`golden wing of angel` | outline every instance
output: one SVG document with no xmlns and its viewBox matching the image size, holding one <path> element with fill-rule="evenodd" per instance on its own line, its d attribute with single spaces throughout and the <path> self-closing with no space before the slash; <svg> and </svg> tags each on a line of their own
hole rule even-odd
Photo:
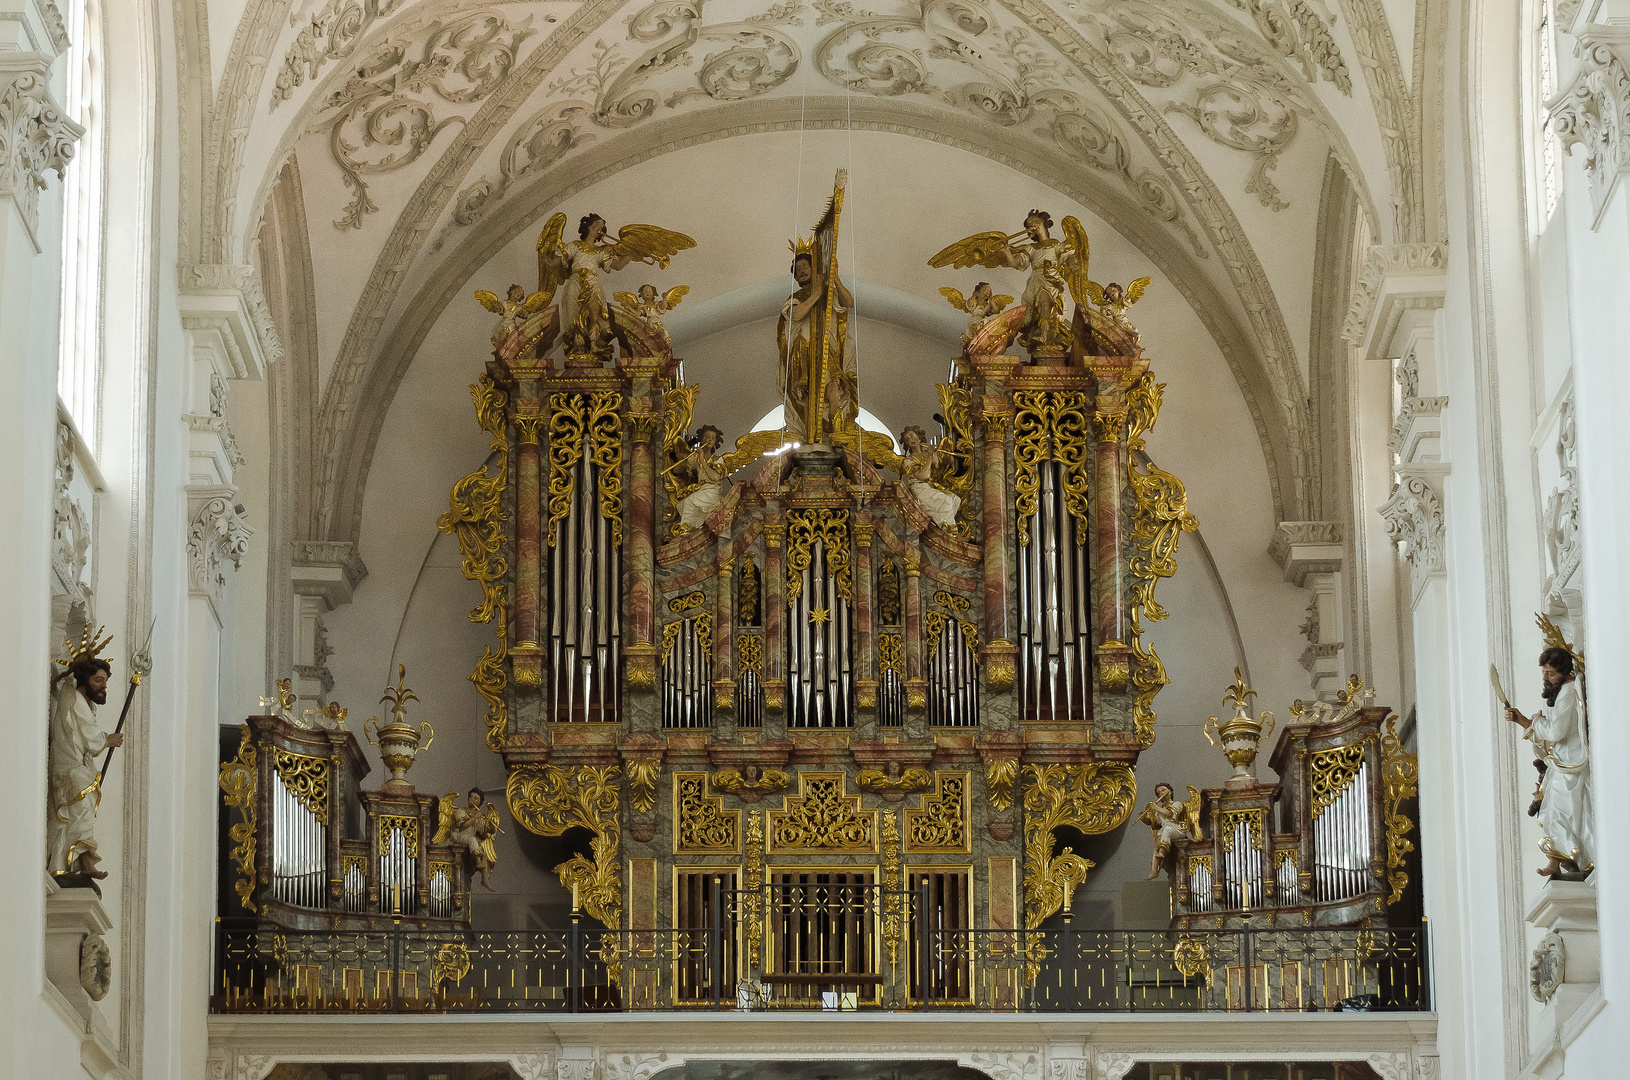
<svg viewBox="0 0 1630 1080">
<path fill-rule="evenodd" d="M 627 311 L 631 313 L 637 312 L 638 306 L 638 300 L 636 294 L 624 291 L 617 291 L 612 293 L 614 302 Z"/>
<path fill-rule="evenodd" d="M 539 235 L 537 246 L 539 265 L 539 277 L 538 292 L 551 299 L 569 270 L 569 260 L 566 256 L 562 239 L 567 219 L 565 213 L 557 213 L 549 218 Z"/>
<path fill-rule="evenodd" d="M 732 451 L 718 459 L 715 464 L 726 477 L 733 474 L 764 455 L 768 451 L 778 448 L 783 444 L 786 435 L 780 430 L 750 432 L 738 439 Z"/>
<path fill-rule="evenodd" d="M 946 247 L 929 260 L 929 266 L 936 268 L 951 267 L 961 269 L 977 265 L 989 268 L 1011 268 L 1009 236 L 998 231 L 991 231 L 970 236 Z"/>
<path fill-rule="evenodd" d="M 499 298 L 495 293 L 485 290 L 477 290 L 473 293 L 475 298 L 485 308 L 492 313 L 500 315 L 506 314 L 504 301 Z"/>
<path fill-rule="evenodd" d="M 1184 808 L 1185 825 L 1189 832 L 1191 839 L 1198 840 L 1202 839 L 1201 819 L 1201 808 L 1202 798 L 1201 793 L 1191 786 L 1186 786 L 1190 797 L 1180 803 Z"/>
<path fill-rule="evenodd" d="M 689 293 L 691 287 L 684 285 L 679 285 L 671 288 L 663 294 L 663 303 L 666 309 L 670 311 L 679 305 L 684 297 Z"/>
<path fill-rule="evenodd" d="M 860 429 L 861 450 L 864 456 L 878 466 L 887 468 L 903 476 L 908 468 L 907 460 L 895 451 L 890 437 L 881 433 Z"/>
<path fill-rule="evenodd" d="M 696 397 L 701 383 L 685 383 L 666 392 L 663 399 L 665 421 L 664 448 L 669 449 L 685 443 L 685 438 L 692 422 Z"/>
<path fill-rule="evenodd" d="M 687 235 L 646 224 L 630 224 L 623 227 L 610 250 L 614 255 L 621 255 L 666 269 L 673 254 L 696 247 L 696 241 Z"/>
<path fill-rule="evenodd" d="M 1144 294 L 1151 281 L 1151 276 L 1143 276 L 1131 282 L 1127 288 L 1126 297 L 1126 304 L 1129 306 L 1136 303 Z"/>
<path fill-rule="evenodd" d="M 502 832 L 499 812 L 496 805 L 487 802 L 479 831 L 481 852 L 489 866 L 496 866 L 495 836 Z"/>
<path fill-rule="evenodd" d="M 990 314 L 993 315 L 998 314 L 1014 303 L 1016 298 L 1013 296 L 1005 294 L 993 294 L 992 299 L 992 308 Z"/>
<path fill-rule="evenodd" d="M 953 307 L 960 311 L 967 312 L 967 302 L 960 290 L 949 286 L 941 287 L 939 291 Z"/>
<path fill-rule="evenodd" d="M 1091 302 L 1094 306 L 1101 307 L 1105 304 L 1105 298 L 1103 288 L 1099 283 L 1089 280 L 1085 284 L 1085 290 Z"/>
<path fill-rule="evenodd" d="M 1084 228 L 1076 217 L 1066 216 L 1062 221 L 1062 230 L 1067 246 L 1074 254 L 1074 267 L 1070 266 L 1067 260 L 1061 267 L 1072 296 L 1078 305 L 1084 305 L 1090 300 L 1091 292 L 1087 289 L 1090 252 L 1090 244 Z"/>
<path fill-rule="evenodd" d="M 432 844 L 442 844 L 447 842 L 451 832 L 454 813 L 454 802 L 457 792 L 451 792 L 444 795 L 438 800 L 437 823 L 437 830 L 432 840 Z"/>
</svg>

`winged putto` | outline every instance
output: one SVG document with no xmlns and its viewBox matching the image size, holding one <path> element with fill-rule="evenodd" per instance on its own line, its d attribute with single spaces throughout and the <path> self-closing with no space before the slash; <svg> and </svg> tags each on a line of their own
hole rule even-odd
<svg viewBox="0 0 1630 1080">
<path fill-rule="evenodd" d="M 617 305 L 612 317 L 635 355 L 666 355 L 672 352 L 672 342 L 662 317 L 679 305 L 685 295 L 690 291 L 688 286 L 675 286 L 660 294 L 655 285 L 648 283 L 641 286 L 637 293 L 613 292 L 613 298 Z"/>
<path fill-rule="evenodd" d="M 491 291 L 477 290 L 474 297 L 487 309 L 500 317 L 490 336 L 495 358 L 506 363 L 515 361 L 540 335 L 544 322 L 543 311 L 550 298 L 544 292 L 534 292 L 528 295 L 522 286 L 512 283 L 505 299 L 501 300 Z"/>
<path fill-rule="evenodd" d="M 480 788 L 472 788 L 466 796 L 466 804 L 463 808 L 456 805 L 457 792 L 447 793 L 438 800 L 438 827 L 431 843 L 440 844 L 451 842 L 462 852 L 468 861 L 470 873 L 479 872 L 484 887 L 491 891 L 490 872 L 496 863 L 495 836 L 502 831 L 497 806 L 487 803 Z"/>
<path fill-rule="evenodd" d="M 1139 818 L 1140 822 L 1150 827 L 1153 833 L 1154 849 L 1149 880 L 1158 878 L 1175 841 L 1186 838 L 1197 840 L 1202 838 L 1200 823 L 1201 795 L 1193 786 L 1188 787 L 1189 798 L 1182 801 L 1175 800 L 1172 785 L 1163 782 L 1156 785 L 1154 800 L 1147 804 Z"/>
<path fill-rule="evenodd" d="M 1014 296 L 993 294 L 990 284 L 982 281 L 978 283 L 970 297 L 964 298 L 960 290 L 952 287 L 941 287 L 939 291 L 955 308 L 969 314 L 969 323 L 961 338 L 965 349 L 989 322 L 1014 302 Z"/>
</svg>

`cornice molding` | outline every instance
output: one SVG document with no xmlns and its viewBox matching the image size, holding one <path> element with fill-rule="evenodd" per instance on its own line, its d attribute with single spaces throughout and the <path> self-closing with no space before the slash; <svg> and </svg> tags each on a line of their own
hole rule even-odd
<svg viewBox="0 0 1630 1080">
<path fill-rule="evenodd" d="M 1342 330 L 1343 341 L 1363 350 L 1369 359 L 1384 359 L 1382 354 L 1393 347 L 1395 335 L 1407 310 L 1414 308 L 1431 310 L 1442 306 L 1447 287 L 1448 250 L 1444 243 L 1412 243 L 1372 246 L 1367 253 Z"/>
</svg>

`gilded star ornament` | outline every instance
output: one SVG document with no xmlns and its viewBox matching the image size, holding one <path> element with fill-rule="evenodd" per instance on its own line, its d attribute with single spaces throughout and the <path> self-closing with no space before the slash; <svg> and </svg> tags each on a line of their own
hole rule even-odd
<svg viewBox="0 0 1630 1080">
<path fill-rule="evenodd" d="M 809 619 L 812 624 L 827 624 L 830 620 L 830 614 L 828 610 L 824 608 L 812 608 L 809 613 Z"/>
</svg>

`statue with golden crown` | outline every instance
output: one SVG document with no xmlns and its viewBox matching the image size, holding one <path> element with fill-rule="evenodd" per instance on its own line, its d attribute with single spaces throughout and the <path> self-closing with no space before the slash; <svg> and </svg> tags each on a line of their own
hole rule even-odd
<svg viewBox="0 0 1630 1080">
<path fill-rule="evenodd" d="M 838 276 L 837 251 L 838 228 L 846 182 L 846 172 L 839 169 L 831 201 L 809 240 L 798 238 L 791 243 L 794 258 L 790 269 L 796 286 L 782 308 L 778 324 L 779 373 L 786 428 L 807 443 L 829 443 L 831 435 L 853 429 L 858 413 L 858 386 L 848 332 L 854 298 Z"/>
</svg>

